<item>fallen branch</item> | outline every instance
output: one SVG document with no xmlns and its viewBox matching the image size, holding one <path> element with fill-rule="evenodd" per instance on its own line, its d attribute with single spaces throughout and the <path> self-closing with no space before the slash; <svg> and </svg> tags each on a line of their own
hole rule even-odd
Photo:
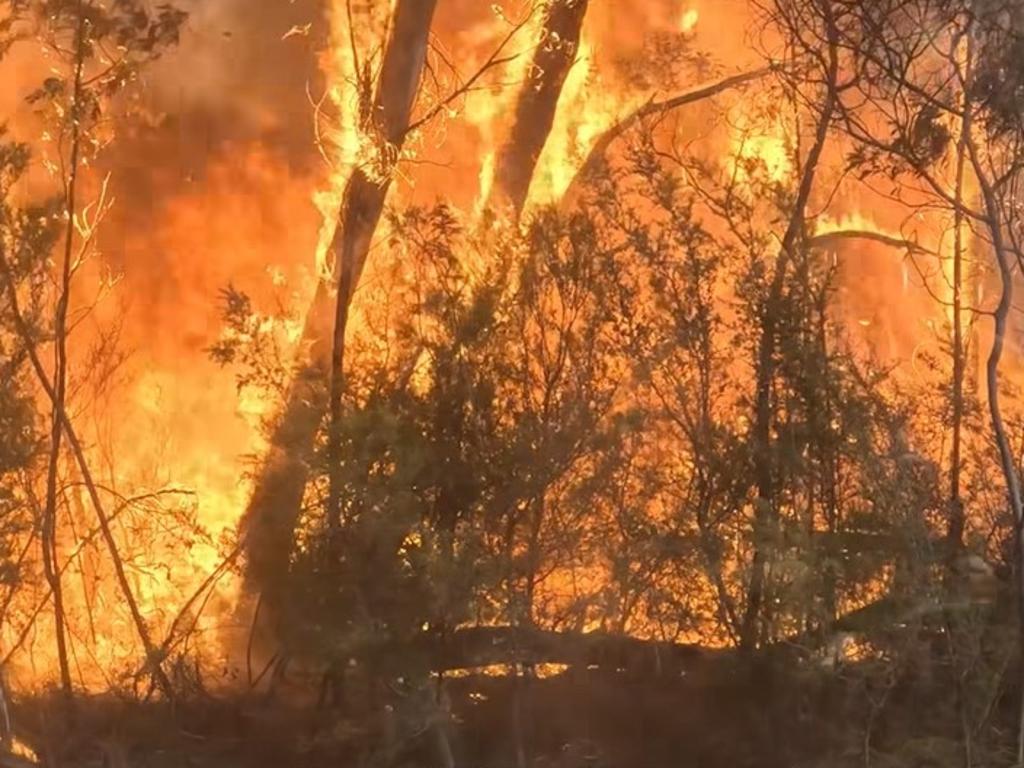
<svg viewBox="0 0 1024 768">
<path fill-rule="evenodd" d="M 437 672 L 513 664 L 564 664 L 575 667 L 629 672 L 639 674 L 683 674 L 690 666 L 707 662 L 716 656 L 716 652 L 699 646 L 643 639 L 601 632 L 561 632 L 506 626 L 488 627 L 463 627 L 442 640 L 435 637 L 423 638 L 421 647 L 428 655 L 430 666 Z"/>
</svg>

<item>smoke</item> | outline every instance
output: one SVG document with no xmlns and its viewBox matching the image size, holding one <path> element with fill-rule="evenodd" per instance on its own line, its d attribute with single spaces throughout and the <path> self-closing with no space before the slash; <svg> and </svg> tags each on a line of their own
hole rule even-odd
<svg viewBox="0 0 1024 768">
<path fill-rule="evenodd" d="M 194 229 L 207 227 L 213 234 L 228 227 L 238 232 L 237 247 L 232 249 L 229 236 L 217 244 L 227 249 L 215 255 L 221 277 L 231 278 L 231 267 L 251 268 L 254 254 L 244 252 L 255 228 L 268 253 L 278 250 L 274 263 L 306 260 L 312 255 L 286 252 L 278 237 L 291 234 L 314 212 L 309 201 L 296 200 L 297 186 L 308 186 L 310 199 L 320 168 L 314 140 L 313 111 L 308 94 L 321 88 L 316 52 L 323 37 L 323 23 L 314 0 L 272 0 L 260 3 L 259 14 L 247 0 L 185 0 L 180 5 L 191 13 L 179 47 L 147 71 L 138 91 L 140 107 L 126 124 L 104 160 L 118 203 L 104 233 L 105 256 L 130 281 L 138 280 L 148 287 L 140 293 L 159 304 L 185 298 L 181 293 L 215 289 L 194 272 L 180 285 L 166 284 L 180 264 L 194 260 L 196 253 L 181 252 L 173 246 L 176 232 L 191 251 L 197 246 Z M 285 205 L 297 220 L 289 223 L 273 213 Z M 202 207 L 194 216 L 186 215 L 191 200 Z M 308 34 L 288 35 L 291 29 L 309 29 Z M 220 220 L 230 212 L 230 223 Z M 187 219 L 172 223 L 175 216 Z"/>
<path fill-rule="evenodd" d="M 214 532 L 232 529 L 246 497 L 243 456 L 260 450 L 258 419 L 240 409 L 232 372 L 213 365 L 206 351 L 221 332 L 219 292 L 232 283 L 260 300 L 302 305 L 311 282 L 320 217 L 312 201 L 325 171 L 314 140 L 312 95 L 323 88 L 317 60 L 327 26 L 317 0 L 178 0 L 190 15 L 178 47 L 144 72 L 131 102 L 117 106 L 125 115 L 100 162 L 99 175 L 107 176 L 113 206 L 99 237 L 102 265 L 118 279 L 115 290 L 94 309 L 96 335 L 116 332 L 127 361 L 121 370 L 119 391 L 104 393 L 108 407 L 99 402 L 90 413 L 118 461 L 107 469 L 113 480 L 137 489 L 174 485 L 197 490 L 200 520 Z"/>
<path fill-rule="evenodd" d="M 316 0 L 269 0 L 259 3 L 258 13 L 250 0 L 180 0 L 179 5 L 190 14 L 180 46 L 149 71 L 143 92 L 152 111 L 175 123 L 182 143 L 187 143 L 191 154 L 200 156 L 228 142 L 256 141 L 286 154 L 298 164 L 308 161 L 311 147 L 312 110 L 306 93 L 322 89 L 317 58 L 326 38 L 324 13 Z"/>
</svg>

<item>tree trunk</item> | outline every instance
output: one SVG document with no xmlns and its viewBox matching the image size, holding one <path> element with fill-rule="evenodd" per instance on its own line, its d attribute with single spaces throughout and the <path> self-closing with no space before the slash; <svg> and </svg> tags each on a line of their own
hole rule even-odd
<svg viewBox="0 0 1024 768">
<path fill-rule="evenodd" d="M 553 126 L 559 99 L 568 74 L 576 58 L 589 0 L 550 0 L 547 6 L 538 42 L 517 102 L 511 134 L 497 156 L 494 186 L 488 204 L 492 207 L 511 206 L 517 217 L 523 211 L 537 163 Z"/>
<path fill-rule="evenodd" d="M 374 182 L 364 170 L 356 170 L 346 189 L 333 248 L 339 297 L 332 314 L 332 291 L 325 282 L 319 285 L 303 329 L 302 346 L 309 348 L 307 361 L 296 374 L 271 439 L 267 455 L 256 481 L 242 527 L 247 556 L 247 579 L 254 589 L 267 590 L 287 569 L 294 530 L 300 511 L 315 437 L 325 410 L 331 412 L 330 453 L 336 455 L 343 386 L 342 377 L 330 375 L 341 370 L 351 295 L 359 281 L 374 230 L 380 217 L 389 182 Z M 578 47 L 587 0 L 552 0 L 547 10 L 539 43 L 531 64 L 531 78 L 520 93 L 515 124 L 499 158 L 492 201 L 512 203 L 517 213 L 522 210 L 535 166 L 552 127 L 558 100 Z M 394 153 L 400 149 L 419 82 L 435 0 L 412 2 L 405 0 L 396 8 L 376 95 L 376 124 Z M 338 477 L 334 476 L 328 506 L 333 525 L 337 526 L 341 503 Z"/>
<path fill-rule="evenodd" d="M 965 249 L 964 237 L 965 217 L 963 213 L 966 154 L 966 142 L 971 126 L 969 110 L 965 109 L 957 151 L 955 194 L 952 296 L 953 354 L 952 389 L 952 441 L 949 472 L 950 492 L 950 505 L 947 535 L 950 563 L 964 546 L 965 515 L 961 491 L 962 457 L 962 441 L 965 404 L 965 383 L 966 349 L 963 318 L 963 264 Z"/>
<path fill-rule="evenodd" d="M 174 691 L 162 667 L 163 653 L 153 643 L 146 623 L 133 592 L 114 536 L 110 518 L 106 513 L 90 468 L 86 459 L 85 450 L 78 436 L 66 407 L 60 399 L 40 356 L 32 333 L 19 306 L 17 288 L 3 248 L 0 244 L 0 276 L 7 291 L 12 316 L 18 333 L 26 347 L 26 351 L 38 382 L 54 409 L 54 413 L 62 425 L 63 433 L 82 478 L 99 523 L 100 532 L 106 544 L 120 589 L 131 614 L 133 623 L 146 653 L 146 665 L 159 688 L 169 699 L 173 699 Z"/>
<path fill-rule="evenodd" d="M 308 473 L 308 463 L 325 408 L 330 400 L 333 427 L 337 425 L 342 384 L 340 374 L 350 302 L 366 260 L 372 237 L 380 219 L 390 184 L 390 172 L 399 155 L 408 128 L 424 65 L 436 0 L 399 0 L 394 10 L 367 129 L 372 132 L 381 153 L 380 169 L 356 168 L 349 179 L 338 216 L 338 226 L 332 246 L 337 294 L 333 298 L 330 285 L 320 282 L 304 327 L 301 346 L 309 349 L 309 358 L 293 381 L 242 524 L 247 556 L 247 577 L 254 588 L 269 590 L 266 607 L 272 615 L 275 604 L 272 585 L 286 572 Z M 339 505 L 335 478 L 330 513 L 335 514 Z M 337 439 L 336 427 L 332 432 L 332 441 Z M 330 381 L 330 399 L 326 390 Z"/>
</svg>

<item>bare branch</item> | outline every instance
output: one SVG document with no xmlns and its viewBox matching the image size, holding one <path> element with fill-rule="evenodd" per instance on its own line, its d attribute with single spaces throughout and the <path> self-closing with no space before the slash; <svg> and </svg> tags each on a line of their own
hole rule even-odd
<svg viewBox="0 0 1024 768">
<path fill-rule="evenodd" d="M 572 202 L 585 182 L 589 180 L 597 171 L 611 145 L 648 117 L 663 115 L 668 112 L 706 100 L 731 89 L 738 88 L 761 79 L 779 69 L 775 64 L 755 70 L 730 76 L 718 81 L 678 95 L 662 101 L 651 100 L 614 125 L 602 134 L 594 144 L 583 163 L 573 178 L 563 198 L 564 202 Z"/>
</svg>

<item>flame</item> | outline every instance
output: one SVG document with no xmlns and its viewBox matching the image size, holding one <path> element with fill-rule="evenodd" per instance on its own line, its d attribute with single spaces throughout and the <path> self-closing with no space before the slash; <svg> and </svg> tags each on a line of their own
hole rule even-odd
<svg viewBox="0 0 1024 768">
<path fill-rule="evenodd" d="M 479 190 L 474 210 L 477 215 L 481 213 L 489 198 L 493 189 L 495 168 L 496 166 L 496 154 L 494 150 L 490 150 L 485 156 L 480 168 L 479 177 Z"/>
<path fill-rule="evenodd" d="M 180 607 L 223 563 L 222 537 L 233 535 L 250 493 L 245 456 L 262 453 L 261 422 L 276 404 L 250 389 L 238 396 L 233 374 L 214 367 L 204 350 L 217 340 L 221 325 L 213 297 L 230 282 L 267 301 L 305 308 L 318 281 L 330 275 L 329 250 L 344 189 L 353 167 L 375 167 L 379 148 L 360 122 L 362 65 L 354 53 L 378 50 L 389 3 L 365 4 L 351 29 L 345 0 L 331 0 L 327 11 L 329 42 L 319 61 L 327 86 L 310 107 L 319 117 L 304 163 L 294 163 L 254 144 L 234 143 L 212 151 L 199 178 L 186 184 L 159 179 L 153 210 L 119 229 L 121 260 L 106 274 L 97 266 L 83 271 L 82 280 L 105 286 L 110 298 L 98 305 L 98 328 L 125 324 L 125 343 L 137 352 L 117 373 L 105 397 L 90 398 L 83 408 L 91 461 L 122 497 L 156 495 L 152 515 L 125 515 L 116 532 L 119 544 L 136 560 L 132 584 L 155 635 L 162 638 Z M 624 76 L 622 62 L 634 54 L 647 27 L 628 28 L 617 14 L 655 15 L 653 2 L 594 11 L 588 21 L 530 191 L 530 206 L 559 202 L 598 137 L 652 96 Z M 428 202 L 435 189 L 461 202 L 466 220 L 474 220 L 490 195 L 497 153 L 512 118 L 517 90 L 524 80 L 542 14 L 536 14 L 513 42 L 514 59 L 424 130 L 419 150 L 438 163 L 403 163 L 395 195 L 399 202 Z M 953 310 L 935 310 L 905 252 L 876 243 L 851 241 L 832 254 L 840 274 L 838 313 L 871 354 L 883 359 L 911 360 L 929 326 L 949 327 Z M 101 552 L 82 557 L 68 572 L 68 609 L 82 668 L 78 683 L 97 688 L 110 684 L 107 675 L 140 658 L 132 628 Z M 760 165 L 769 181 L 782 184 L 795 176 L 793 132 L 784 114 L 766 109 L 767 91 L 736 100 L 728 109 L 728 129 L 709 128 L 708 144 L 722 143 L 740 180 L 750 180 L 749 166 Z M 451 40 L 461 68 L 472 73 L 510 28 L 510 16 L 501 7 L 459 0 L 438 20 L 438 39 Z M 746 66 L 751 52 L 736 45 L 726 4 L 658 4 L 657 31 L 710 42 L 728 65 Z M 899 237 L 901 229 L 885 202 L 861 190 L 845 192 L 845 212 L 816 220 L 816 231 L 857 230 Z M 217 584 L 196 629 L 211 640 L 203 650 L 219 657 L 228 653 L 220 628 L 238 597 L 239 584 L 229 572 Z M 18 682 L 40 685 L 53 678 L 55 665 L 45 618 L 16 661 L 13 673 Z M 951 298 L 952 236 L 942 237 L 940 222 L 920 222 L 921 243 L 938 243 L 940 273 L 930 286 Z M 372 282 L 402 268 L 397 254 L 389 262 L 368 264 L 367 289 L 353 309 L 354 327 L 371 324 L 376 310 Z M 66 531 L 59 545 L 65 554 L 83 546 L 95 522 L 81 488 L 72 497 L 75 531 Z M 301 336 L 301 317 L 265 319 L 258 332 L 281 339 L 290 353 Z M 157 529 L 167 513 L 194 522 L 203 533 L 185 540 Z M 572 574 L 594 591 L 608 575 L 597 566 Z M 302 25 L 278 31 L 292 44 L 308 38 Z M 21 623 L 0 630 L 5 649 L 17 641 Z M 25 615 L 44 598 L 37 590 L 18 609 Z M 981 302 L 982 284 L 963 293 Z M 145 206 L 125 195 L 117 206 Z M 551 585 L 553 603 L 566 597 Z M 138 541 L 153 542 L 150 551 L 140 551 Z M 257 103 L 254 113 L 274 109 Z"/>
<path fill-rule="evenodd" d="M 315 257 L 316 273 L 324 280 L 332 273 L 328 253 L 332 240 L 347 178 L 362 152 L 363 140 L 358 124 L 359 100 L 357 67 L 348 35 L 349 30 L 343 2 L 332 3 L 329 13 L 331 21 L 331 38 L 328 52 L 324 55 L 322 64 L 328 80 L 328 90 L 325 96 L 336 113 L 331 119 L 323 116 L 320 110 L 324 100 L 318 103 L 316 119 L 318 149 L 329 170 L 328 181 L 313 193 L 313 202 L 322 217 Z M 325 119 L 331 121 L 324 127 Z"/>
<path fill-rule="evenodd" d="M 103 496 L 121 554 L 130 562 L 131 586 L 155 642 L 162 643 L 180 609 L 199 591 L 205 608 L 194 629 L 211 664 L 227 651 L 221 626 L 231 613 L 240 586 L 230 569 L 217 576 L 209 591 L 203 584 L 222 569 L 230 549 L 221 540 L 232 537 L 249 495 L 245 455 L 258 455 L 264 446 L 260 423 L 274 405 L 255 394 L 238 400 L 232 373 L 211 363 L 205 350 L 217 340 L 220 324 L 217 292 L 230 282 L 242 283 L 266 299 L 276 296 L 307 303 L 315 281 L 307 260 L 315 248 L 316 211 L 308 202 L 315 180 L 291 175 L 281 161 L 260 149 L 238 149 L 207 169 L 202 185 L 185 187 L 159 204 L 151 229 L 123 232 L 124 271 L 92 312 L 98 342 L 116 328 L 120 343 L 136 351 L 100 380 L 101 388 L 87 394 L 89 409 L 78 417 L 78 428 L 89 449 L 89 465 L 103 487 L 117 490 Z M 65 601 L 73 647 L 77 649 L 76 683 L 87 688 L 107 688 L 112 677 L 139 660 L 141 649 L 104 550 L 95 535 L 96 518 L 89 498 L 79 483 L 69 495 L 72 527 L 63 532 L 58 546 L 64 558 L 80 552 L 65 572 Z M 26 642 L 12 661 L 11 678 L 22 688 L 46 683 L 57 663 L 47 643 Z M 26 593 L 0 634 L 5 649 L 14 646 L 39 593 Z M 112 282 L 97 260 L 84 264 L 79 279 L 96 284 Z M 262 330 L 297 339 L 298 321 L 280 320 Z M 84 371 L 96 368 L 84 339 L 74 369 Z M 36 633 L 46 634 L 49 618 L 41 615 Z M 136 260 L 148 263 L 147 270 L 130 270 Z M 148 300 L 132 304 L 130 296 L 147 296 Z"/>
<path fill-rule="evenodd" d="M 465 102 L 462 117 L 476 132 L 475 138 L 484 153 L 477 176 L 477 192 L 474 205 L 474 210 L 480 213 L 488 202 L 493 187 L 498 146 L 505 137 L 509 116 L 514 113 L 517 89 L 529 81 L 530 56 L 529 45 L 540 39 L 542 28 L 542 13 L 533 13 L 514 42 L 511 53 L 516 55 L 504 68 L 499 82 L 469 95 Z M 507 33 L 513 23 L 501 6 L 493 5 L 491 18 L 472 29 L 465 35 L 472 47 L 492 45 Z M 481 64 L 478 60 L 469 66 Z"/>
<path fill-rule="evenodd" d="M 537 205 L 556 203 L 561 200 L 591 148 L 601 135 L 640 103 L 642 97 L 619 90 L 600 70 L 594 44 L 585 31 L 574 63 L 564 85 L 552 131 L 540 157 L 530 192 L 530 204 Z"/>
<path fill-rule="evenodd" d="M 539 159 L 530 198 L 533 203 L 548 203 L 557 201 L 568 187 L 579 163 L 580 145 L 575 141 L 579 128 L 595 121 L 605 123 L 609 119 L 594 110 L 588 109 L 588 99 L 592 89 L 587 88 L 592 64 L 592 46 L 585 36 L 579 43 L 576 59 L 569 72 L 562 91 L 554 125 L 547 143 Z"/>
<path fill-rule="evenodd" d="M 680 19 L 679 28 L 682 33 L 687 36 L 693 35 L 700 19 L 700 14 L 696 8 L 687 8 L 682 14 Z"/>
<path fill-rule="evenodd" d="M 746 113 L 744 105 L 740 104 L 733 108 L 736 115 L 731 138 L 731 172 L 735 172 L 740 179 L 749 179 L 751 164 L 761 165 L 770 181 L 780 183 L 791 177 L 794 171 L 791 144 L 781 115 L 777 115 L 765 122 L 757 122 Z"/>
</svg>

